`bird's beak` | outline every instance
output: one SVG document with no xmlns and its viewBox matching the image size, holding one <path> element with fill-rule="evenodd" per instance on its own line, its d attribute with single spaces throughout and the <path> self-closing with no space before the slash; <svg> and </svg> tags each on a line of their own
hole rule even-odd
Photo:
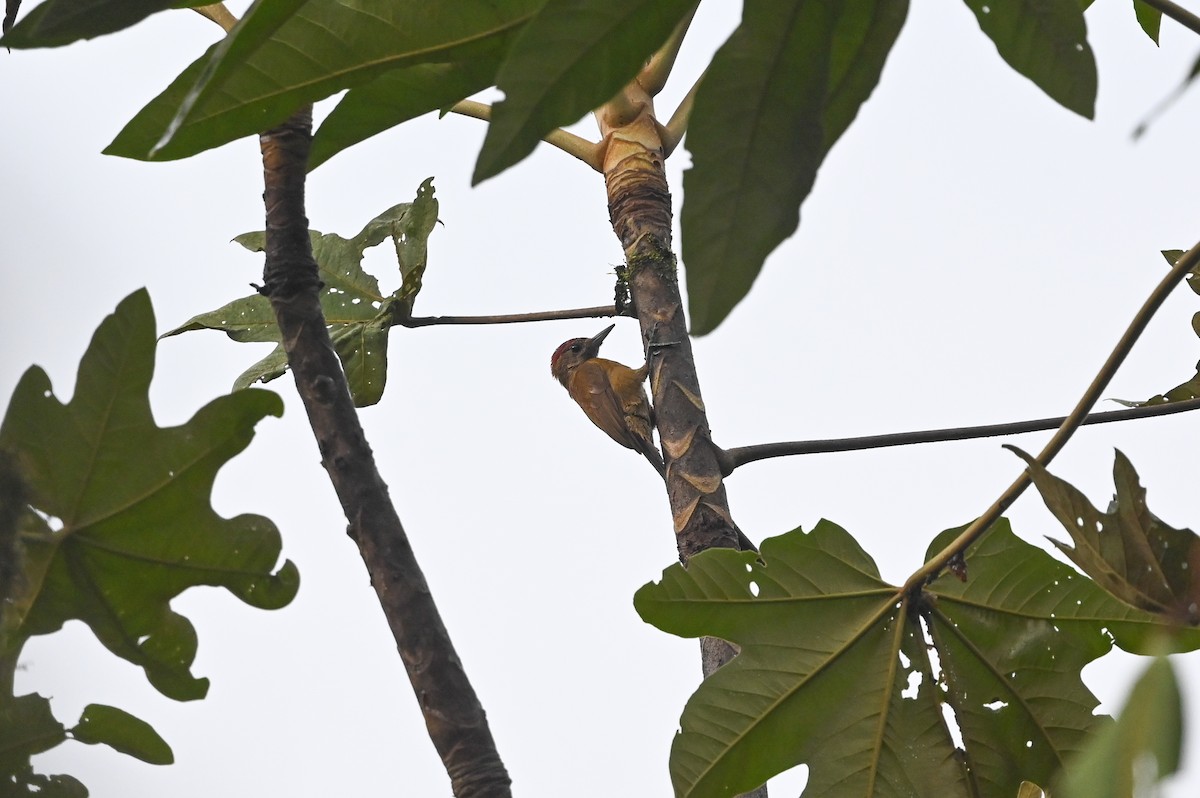
<svg viewBox="0 0 1200 798">
<path fill-rule="evenodd" d="M 596 357 L 602 343 L 608 334 L 615 328 L 615 324 L 611 324 L 606 328 L 586 341 L 583 353 L 586 358 L 591 358 Z"/>
</svg>

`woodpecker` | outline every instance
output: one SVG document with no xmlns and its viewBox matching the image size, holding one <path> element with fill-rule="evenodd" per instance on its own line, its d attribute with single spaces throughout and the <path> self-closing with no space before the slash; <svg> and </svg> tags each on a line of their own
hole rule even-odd
<svg viewBox="0 0 1200 798">
<path fill-rule="evenodd" d="M 562 343 L 551 356 L 551 373 L 563 386 L 592 422 L 619 444 L 642 454 L 661 475 L 665 476 L 664 462 L 653 441 L 653 412 L 643 385 L 648 375 L 649 363 L 637 369 L 596 356 L 603 341 L 614 328 L 614 323 L 591 338 L 575 338 Z"/>
</svg>

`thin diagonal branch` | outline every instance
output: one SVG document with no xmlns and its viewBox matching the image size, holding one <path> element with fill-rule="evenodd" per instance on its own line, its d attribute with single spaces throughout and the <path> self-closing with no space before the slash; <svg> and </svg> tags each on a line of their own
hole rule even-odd
<svg viewBox="0 0 1200 798">
<path fill-rule="evenodd" d="M 459 798 L 511 798 L 510 780 L 496 750 L 483 710 L 448 635 L 364 435 L 318 299 L 321 282 L 313 255 L 304 205 L 306 165 L 311 145 L 311 105 L 260 137 L 265 176 L 266 260 L 262 292 L 271 300 L 297 388 L 309 418 L 325 467 L 349 522 L 348 533 L 358 545 L 392 633 L 433 742 L 450 777 L 453 794 Z"/>
<path fill-rule="evenodd" d="M 596 171 L 602 171 L 603 148 L 598 144 L 561 129 L 556 129 L 544 136 L 543 141 L 579 159 Z M 490 122 L 493 109 L 489 105 L 471 100 L 462 100 L 450 108 L 451 112 L 477 119 Z"/>
<path fill-rule="evenodd" d="M 216 3 L 208 5 L 193 7 L 193 10 L 217 24 L 227 33 L 231 31 L 238 21 L 238 18 L 229 11 L 223 3 Z"/>
<path fill-rule="evenodd" d="M 613 305 L 564 310 L 533 312 L 527 313 L 469 316 L 431 316 L 417 317 L 406 315 L 403 310 L 398 313 L 395 324 L 410 328 L 441 325 L 467 325 L 500 324 L 572 319 L 613 317 L 619 315 Z"/>
<path fill-rule="evenodd" d="M 719 457 L 723 474 L 727 476 L 742 465 L 774 457 L 863 450 L 927 443 L 966 440 L 1052 430 L 1061 427 L 1067 416 L 988 425 L 938 429 L 846 438 L 770 443 L 731 448 L 720 452 Z M 1111 411 L 1092 413 L 1084 417 L 1079 426 L 1116 422 L 1185 412 L 1200 409 L 1200 398 Z"/>
<path fill-rule="evenodd" d="M 1172 291 L 1200 261 L 1200 242 L 1180 258 L 1147 298 L 1074 409 L 1038 455 L 1035 461 L 1046 467 L 1064 446 L 1080 425 L 1089 410 L 1097 401 L 1155 313 Z M 962 555 L 968 547 L 989 530 L 992 525 L 1032 482 L 1027 468 L 982 515 L 971 524 L 945 549 L 926 563 L 908 579 L 904 587 L 906 592 L 919 589 L 938 574 L 954 558 Z"/>
<path fill-rule="evenodd" d="M 676 148 L 685 134 L 694 103 L 695 97 L 704 78 L 703 72 L 693 84 L 661 132 L 663 142 L 664 156 L 669 156 Z"/>
<path fill-rule="evenodd" d="M 700 2 L 696 2 L 675 28 L 671 35 L 658 51 L 650 58 L 639 74 L 636 80 L 649 96 L 653 97 L 659 94 L 664 87 L 672 71 L 680 49 Z"/>
</svg>

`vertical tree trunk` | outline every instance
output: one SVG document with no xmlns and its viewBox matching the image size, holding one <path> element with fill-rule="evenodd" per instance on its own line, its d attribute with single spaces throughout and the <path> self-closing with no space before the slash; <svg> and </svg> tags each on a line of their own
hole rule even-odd
<svg viewBox="0 0 1200 798">
<path fill-rule="evenodd" d="M 666 485 L 680 560 L 686 564 L 693 555 L 713 547 L 739 548 L 739 533 L 729 510 L 726 493 L 701 394 L 680 293 L 676 259 L 672 251 L 672 204 L 664 167 L 663 144 L 651 97 L 636 81 L 595 113 L 606 149 L 603 164 L 611 223 L 625 253 L 625 276 L 649 361 L 652 399 L 667 472 Z M 707 637 L 701 639 L 701 663 L 705 678 L 730 661 L 737 652 L 727 641 Z M 768 798 L 765 784 L 749 794 L 746 798 Z"/>
<path fill-rule="evenodd" d="M 348 533 L 359 547 L 427 725 L 430 736 L 450 776 L 453 794 L 459 798 L 510 798 L 510 779 L 498 754 L 484 712 L 450 640 L 367 443 L 318 300 L 321 283 L 313 255 L 304 206 L 304 190 L 312 122 L 310 106 L 260 137 L 265 174 L 266 254 L 263 289 L 275 311 L 289 363 L 321 453 L 322 460 L 349 521 Z M 398 784 L 392 793 L 402 794 Z"/>
</svg>

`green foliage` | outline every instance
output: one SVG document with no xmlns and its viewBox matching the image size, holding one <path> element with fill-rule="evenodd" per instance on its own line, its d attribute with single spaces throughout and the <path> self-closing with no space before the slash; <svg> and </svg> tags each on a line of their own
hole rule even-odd
<svg viewBox="0 0 1200 798">
<path fill-rule="evenodd" d="M 1150 39 L 1157 45 L 1159 41 L 1162 15 L 1161 11 L 1148 5 L 1140 0 L 1134 0 L 1135 13 L 1139 24 Z"/>
<path fill-rule="evenodd" d="M 572 123 L 616 94 L 691 10 L 692 0 L 500 0 L 430 4 L 413 0 L 368 0 L 351 6 L 314 0 L 256 3 L 233 32 L 191 65 L 123 129 L 105 152 L 140 159 L 178 159 L 270 127 L 302 105 L 351 89 L 317 132 L 311 164 L 314 168 L 341 150 L 404 121 L 454 103 L 495 83 L 507 95 L 495 108 L 474 176 L 476 183 L 520 161 L 554 127 Z M 695 165 L 685 176 L 681 227 L 693 334 L 713 330 L 748 292 L 769 254 L 798 228 L 800 207 L 825 156 L 871 94 L 907 14 L 908 0 L 745 0 L 742 24 L 715 56 L 695 99 L 686 140 Z M 1013 4 L 966 0 L 1005 60 L 1065 106 L 1090 118 L 1096 95 L 1096 71 L 1079 0 L 1019 0 Z M 1150 33 L 1153 13 L 1138 3 L 1138 19 Z M 277 372 L 281 359 L 277 355 L 263 374 Z"/>
<path fill-rule="evenodd" d="M 1093 53 L 1087 41 L 1086 28 L 1080 0 L 1015 0 L 1011 2 L 993 2 L 989 0 L 964 0 L 976 16 L 982 30 L 993 42 L 1002 58 L 1018 72 L 1031 80 L 1057 103 L 1089 119 L 1093 118 L 1097 85 L 1097 75 Z"/>
<path fill-rule="evenodd" d="M 398 204 L 378 215 L 351 239 L 310 230 L 313 251 L 324 286 L 319 297 L 334 345 L 341 359 L 356 406 L 368 406 L 379 402 L 386 384 L 388 333 L 398 314 L 409 313 L 420 287 L 427 261 L 427 240 L 437 221 L 438 206 L 431 177 L 421 184 L 414 202 Z M 164 337 L 201 329 L 220 330 L 238 342 L 281 341 L 271 302 L 258 293 L 202 314 L 165 333 Z M 376 279 L 361 268 L 364 251 L 389 238 L 393 239 L 403 283 L 391 296 L 383 297 Z M 234 389 L 247 387 L 255 382 L 274 380 L 287 371 L 287 356 L 281 344 L 274 351 L 242 373 L 235 382 Z M 252 251 L 264 251 L 265 235 L 262 231 L 240 235 L 234 240 Z"/>
<path fill-rule="evenodd" d="M 434 110 L 444 110 L 460 100 L 491 86 L 500 60 L 498 52 L 488 57 L 481 57 L 454 63 L 420 64 L 390 71 L 367 84 L 350 90 L 321 124 L 314 135 L 308 169 L 314 169 L 341 151 L 394 126 Z"/>
<path fill-rule="evenodd" d="M 1152 795 L 1151 785 L 1176 772 L 1181 759 L 1183 734 L 1182 697 L 1173 669 L 1168 659 L 1160 657 L 1152 662 L 1135 684 L 1115 724 L 1108 725 L 1093 739 L 1078 758 L 1068 765 L 1065 776 L 1051 792 L 1054 798 L 1123 798 Z"/>
<path fill-rule="evenodd" d="M 800 204 L 811 190 L 821 161 L 873 90 L 907 13 L 907 0 L 853 0 L 831 6 L 821 0 L 747 0 L 742 23 L 716 54 L 696 98 L 686 141 L 695 165 L 684 176 L 684 202 L 681 215 L 683 260 L 686 268 L 692 334 L 704 334 L 713 330 L 746 295 L 768 255 L 798 228 Z"/>
<path fill-rule="evenodd" d="M 75 727 L 68 729 L 56 720 L 51 712 L 49 700 L 40 695 L 29 694 L 17 697 L 6 696 L 0 704 L 0 784 L 6 788 L 0 791 L 5 796 L 16 794 L 59 795 L 87 795 L 87 789 L 72 777 L 63 775 L 49 776 L 34 773 L 30 761 L 32 756 L 49 750 L 70 739 L 89 744 L 106 744 L 119 751 L 151 764 L 165 765 L 174 762 L 173 753 L 167 744 L 147 723 L 117 708 L 96 704 L 87 705 Z"/>
<path fill-rule="evenodd" d="M 115 707 L 91 703 L 84 710 L 78 723 L 72 731 L 73 738 L 86 744 L 105 744 L 116 750 L 151 764 L 165 765 L 174 762 L 173 754 L 166 742 L 147 723 Z"/>
<path fill-rule="evenodd" d="M 1092 714 L 1098 703 L 1079 678 L 1082 668 L 1117 644 L 1144 653 L 1162 625 L 1152 616 L 1121 604 L 1071 569 L 1016 538 L 1003 520 L 967 552 L 968 581 L 945 572 L 915 597 L 881 581 L 875 564 L 846 531 L 824 520 L 808 535 L 799 530 L 763 542 L 760 562 L 753 552 L 709 551 L 664 572 L 661 582 L 641 587 L 633 602 L 644 619 L 665 631 L 688 637 L 715 635 L 738 645 L 741 654 L 703 683 L 688 702 L 672 749 L 671 770 L 677 796 L 737 795 L 800 763 L 809 765 L 808 796 L 1013 796 L 1023 779 L 1045 784 L 1107 719 Z M 966 748 L 959 752 L 943 720 L 942 705 L 951 709 Z M 951 542 L 959 530 L 947 530 L 929 547 L 931 557 Z M 1181 648 L 1200 647 L 1200 633 L 1191 629 L 1175 643 Z"/>
<path fill-rule="evenodd" d="M 423 63 L 446 63 L 492 58 L 506 46 L 511 31 L 525 22 L 543 0 L 458 0 L 452 3 L 429 3 L 424 0 L 366 0 L 352 5 L 315 0 L 261 0 L 253 5 L 230 35 L 215 45 L 132 120 L 105 152 L 126 157 L 161 160 L 186 157 L 278 124 L 298 107 L 374 79 L 391 70 Z"/>
<path fill-rule="evenodd" d="M 149 726 L 120 710 L 92 704 L 74 729 L 66 730 L 53 718 L 44 697 L 11 695 L 19 652 L 30 637 L 58 630 L 68 620 L 84 621 L 108 650 L 142 668 L 151 684 L 167 696 L 183 701 L 204 697 L 209 683 L 190 674 L 198 642 L 190 621 L 171 610 L 169 601 L 191 586 L 221 586 L 252 606 L 271 610 L 289 604 L 298 587 L 298 572 L 289 561 L 273 573 L 282 543 L 272 522 L 259 516 L 219 517 L 208 502 L 218 468 L 248 445 L 258 420 L 283 412 L 279 397 L 265 391 L 246 391 L 213 400 L 182 426 L 162 429 L 154 423 L 148 397 L 156 347 L 153 312 L 145 290 L 126 298 L 98 329 L 80 364 L 74 399 L 65 405 L 55 397 L 47 374 L 32 366 L 20 380 L 0 429 L 0 447 L 17 464 L 29 506 L 17 519 L 21 574 L 5 598 L 0 645 L 0 765 L 32 783 L 50 783 L 30 771 L 27 758 L 71 736 L 86 743 L 104 743 L 149 762 L 170 762 L 171 751 Z"/>
<path fill-rule="evenodd" d="M 77 41 L 115 32 L 133 25 L 154 13 L 172 8 L 205 5 L 208 0 L 46 0 L 31 11 L 0 39 L 0 46 L 17 49 L 61 46 Z"/>
<path fill-rule="evenodd" d="M 549 0 L 515 38 L 495 81 L 506 97 L 495 106 L 473 179 L 476 184 L 512 166 L 531 153 L 543 136 L 558 126 L 570 125 L 614 96 L 636 76 L 648 58 L 658 49 L 694 5 L 696 0 Z"/>
<path fill-rule="evenodd" d="M 1071 536 L 1075 547 L 1051 538 L 1053 544 L 1109 593 L 1130 605 L 1160 616 L 1167 622 L 1200 624 L 1200 575 L 1196 574 L 1200 561 L 1200 539 L 1189 529 L 1174 529 L 1156 517 L 1146 505 L 1146 492 L 1128 458 L 1117 450 L 1113 471 L 1116 494 L 1107 512 L 1098 511 L 1082 493 L 1065 481 L 1051 474 L 1030 456 L 1019 449 L 1008 446 L 1027 462 L 1033 482 L 1049 509 Z"/>
</svg>

